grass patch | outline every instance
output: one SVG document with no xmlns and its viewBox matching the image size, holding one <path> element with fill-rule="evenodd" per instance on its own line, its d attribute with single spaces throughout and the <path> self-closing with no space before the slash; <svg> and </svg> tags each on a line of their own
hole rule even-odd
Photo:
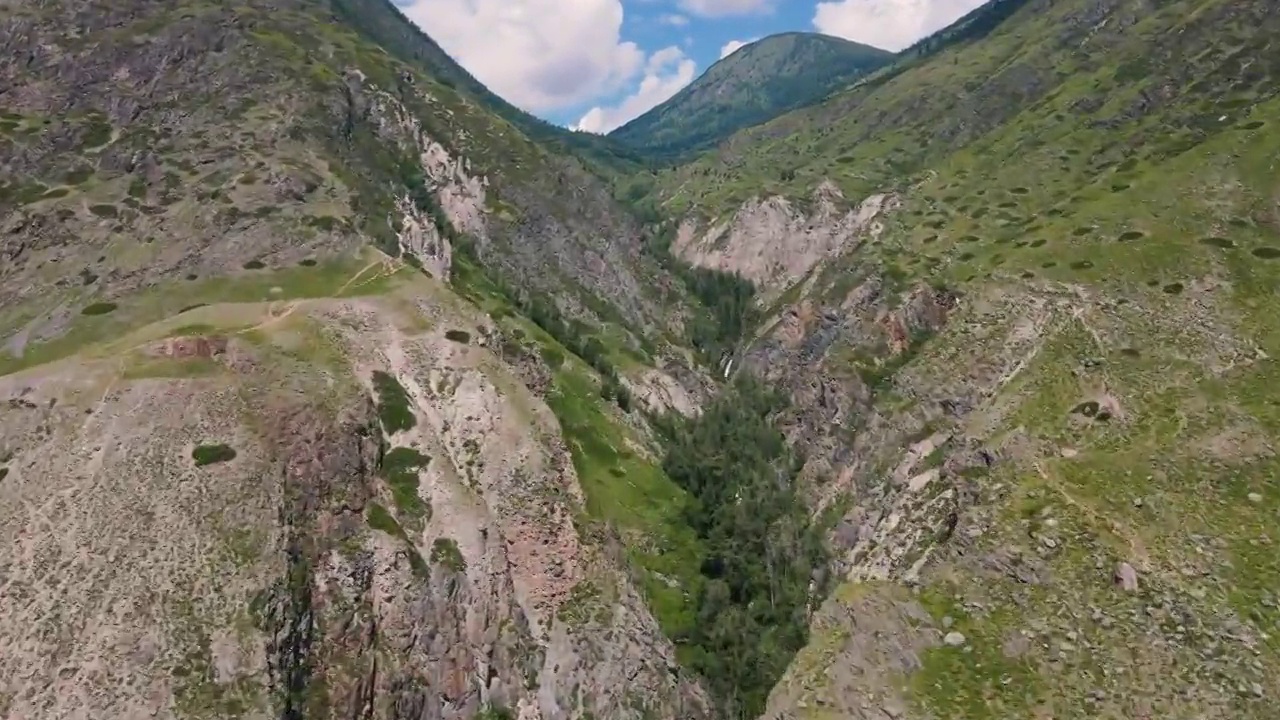
<svg viewBox="0 0 1280 720">
<path fill-rule="evenodd" d="M 1030 717 L 1029 711 L 1039 692 L 1039 675 L 1029 662 L 1007 658 L 1002 651 L 998 629 L 1016 621 L 997 611 L 998 617 L 973 617 L 951 594 L 951 587 L 927 587 L 919 598 L 935 619 L 950 617 L 953 623 L 950 629 L 965 636 L 965 645 L 958 647 L 936 647 L 925 652 L 920 669 L 911 675 L 910 686 L 912 696 L 931 711 L 938 720 L 968 720 L 991 717 Z"/>
<path fill-rule="evenodd" d="M 209 358 L 196 357 L 194 358 L 144 358 L 137 362 L 129 364 L 122 373 L 124 379 L 133 380 L 152 378 L 166 378 L 177 379 L 205 377 L 218 374 L 223 368 L 219 363 Z"/>
<path fill-rule="evenodd" d="M 411 448 L 400 447 L 391 450 L 382 459 L 379 470 L 383 478 L 387 481 L 397 508 L 402 515 L 417 519 L 429 518 L 431 510 L 430 504 L 423 501 L 419 494 L 419 471 L 428 465 L 430 458 Z"/>
<path fill-rule="evenodd" d="M 423 578 L 429 578 L 429 568 L 400 525 L 385 507 L 375 502 L 371 502 L 366 507 L 366 520 L 371 528 L 401 540 L 405 545 L 412 571 L 417 576 Z"/>
<path fill-rule="evenodd" d="M 433 542 L 430 558 L 432 563 L 440 564 L 456 572 L 465 572 L 467 565 L 456 543 L 452 538 L 440 537 Z"/>
<path fill-rule="evenodd" d="M 384 430 L 389 435 L 414 428 L 417 419 L 411 409 L 411 399 L 406 391 L 396 378 L 382 371 L 373 371 L 372 380 L 377 399 L 378 414 Z"/>
<path fill-rule="evenodd" d="M 0 356 L 0 375 L 60 359 L 74 354 L 89 346 L 126 335 L 129 331 L 174 315 L 174 307 L 184 306 L 183 312 L 204 305 L 220 303 L 247 303 L 323 297 L 351 297 L 384 294 L 398 286 L 406 271 L 367 282 L 346 283 L 368 263 L 368 255 L 358 257 L 347 256 L 323 262 L 316 267 L 289 267 L 260 272 L 206 278 L 195 282 L 178 278 L 118 300 L 119 308 L 110 318 L 77 318 L 62 336 L 48 341 L 28 344 L 22 357 Z"/>
<path fill-rule="evenodd" d="M 630 559 L 641 571 L 641 585 L 656 617 L 670 638 L 687 635 L 697 620 L 693 612 L 701 586 L 701 543 L 684 521 L 689 502 L 687 493 L 669 478 L 654 462 L 636 455 L 630 448 L 630 433 L 610 415 L 587 368 L 574 359 L 557 371 L 547 402 L 559 421 L 585 496 L 585 510 L 590 518 L 617 526 L 627 545 Z"/>
<path fill-rule="evenodd" d="M 214 445 L 200 445 L 193 449 L 192 457 L 197 467 L 201 467 L 218 463 L 229 462 L 237 456 L 236 450 L 225 444 L 216 444 Z"/>
</svg>

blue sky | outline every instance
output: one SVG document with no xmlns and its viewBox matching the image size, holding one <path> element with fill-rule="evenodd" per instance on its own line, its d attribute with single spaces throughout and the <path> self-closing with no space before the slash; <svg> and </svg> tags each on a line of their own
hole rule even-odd
<svg viewBox="0 0 1280 720">
<path fill-rule="evenodd" d="M 558 124 L 592 132 L 607 132 L 669 98 L 719 59 L 726 48 L 783 31 L 818 31 L 895 51 L 955 20 L 985 0 L 395 0 L 404 12 L 482 82 L 514 104 Z"/>
</svg>

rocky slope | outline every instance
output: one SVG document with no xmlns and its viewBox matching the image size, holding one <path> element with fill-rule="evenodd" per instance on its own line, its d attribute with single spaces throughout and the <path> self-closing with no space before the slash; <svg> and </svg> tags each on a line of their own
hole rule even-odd
<svg viewBox="0 0 1280 720">
<path fill-rule="evenodd" d="M 0 527 L 5 528 L 4 697 L 5 713 L 16 717 L 472 717 L 485 708 L 515 717 L 691 717 L 706 713 L 706 697 L 679 671 L 672 649 L 606 544 L 583 530 L 583 491 L 551 410 L 515 374 L 521 361 L 536 372 L 537 355 L 436 282 L 402 269 L 382 280 L 386 293 L 357 299 L 302 301 L 281 308 L 258 304 L 210 305 L 135 331 L 100 353 L 4 377 L 0 389 L 9 405 L 2 425 L 6 462 Z"/>
<path fill-rule="evenodd" d="M 891 62 L 893 53 L 822 34 L 793 32 L 774 35 L 752 42 L 711 66 L 703 75 L 665 102 L 609 134 L 610 139 L 642 152 L 647 157 L 683 157 L 711 147 L 739 130 L 765 122 L 795 108 L 811 104 Z"/>
<path fill-rule="evenodd" d="M 639 229 L 579 160 L 536 144 L 478 97 L 414 53 L 430 42 L 385 5 L 369 6 L 402 25 L 365 28 L 342 20 L 354 5 L 292 0 L 184 5 L 68 1 L 8 6 L 0 27 L 0 90 L 6 105 L 0 121 L 0 337 L 0 495 L 1 713 L 16 717 L 310 717 L 457 718 L 704 717 L 712 708 L 697 679 L 684 671 L 648 600 L 659 584 L 666 516 L 628 514 L 612 489 L 625 478 L 635 497 L 671 503 L 681 492 L 657 470 L 656 448 L 642 422 L 601 397 L 607 382 L 634 386 L 639 400 L 695 412 L 702 382 L 677 355 L 659 363 L 657 339 L 680 331 L 680 291 L 642 250 Z M 549 297 L 560 307 L 539 305 L 543 325 L 570 332 L 555 338 L 520 314 L 532 298 Z M 593 355 L 593 369 L 572 353 L 592 340 L 607 339 L 610 364 Z M 614 459 L 601 465 L 583 454 L 588 442 Z"/>
<path fill-rule="evenodd" d="M 713 153 L 660 179 L 664 207 L 685 219 L 676 249 L 691 262 L 743 274 L 761 284 L 762 327 L 739 351 L 739 364 L 788 389 L 796 404 L 781 420 L 809 460 L 803 472 L 815 511 L 839 518 L 829 536 L 842 582 L 812 619 L 810 641 L 771 695 L 767 718 L 1268 717 L 1280 692 L 1274 517 L 1277 511 L 1276 416 L 1267 397 L 1280 340 L 1266 301 L 1280 286 L 1280 189 L 1271 170 L 1280 159 L 1274 62 L 1277 16 L 1266 2 L 1031 1 L 995 3 L 969 27 L 825 103 L 740 134 Z M 891 193 L 894 200 L 866 227 L 853 222 L 861 203 Z"/>
</svg>

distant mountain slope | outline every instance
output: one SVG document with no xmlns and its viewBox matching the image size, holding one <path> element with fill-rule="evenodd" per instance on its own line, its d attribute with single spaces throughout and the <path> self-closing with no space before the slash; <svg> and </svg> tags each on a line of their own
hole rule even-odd
<svg viewBox="0 0 1280 720">
<path fill-rule="evenodd" d="M 787 33 L 771 36 L 743 47 L 712 66 L 704 75 L 663 104 L 611 133 L 609 137 L 640 151 L 659 155 L 676 156 L 708 147 L 742 129 L 769 120 L 785 112 L 821 100 L 824 96 L 885 65 L 894 57 L 889 52 L 841 39 L 814 33 Z"/>
<path fill-rule="evenodd" d="M 401 61 L 428 69 L 439 82 L 475 99 L 489 110 L 512 124 L 530 138 L 560 152 L 578 156 L 600 174 L 640 167 L 645 162 L 639 154 L 598 135 L 574 132 L 547 122 L 516 107 L 487 88 L 445 52 L 437 42 L 404 17 L 392 3 L 365 0 L 327 0 L 337 20 L 350 27 L 358 29 L 375 42 L 386 52 Z"/>
</svg>

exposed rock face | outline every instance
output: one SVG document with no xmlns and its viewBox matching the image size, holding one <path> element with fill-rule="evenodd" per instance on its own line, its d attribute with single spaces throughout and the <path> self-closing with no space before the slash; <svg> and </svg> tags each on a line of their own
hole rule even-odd
<svg viewBox="0 0 1280 720">
<path fill-rule="evenodd" d="M 0 394 L 11 406 L 0 418 L 0 446 L 11 454 L 0 482 L 3 635 L 12 640 L 0 653 L 7 712 L 23 717 L 287 717 L 463 720 L 488 707 L 506 708 L 522 719 L 705 717 L 709 706 L 701 689 L 678 668 L 673 650 L 624 571 L 572 522 L 583 498 L 553 415 L 489 350 L 445 339 L 442 330 L 405 336 L 394 321 L 400 309 L 372 301 L 317 304 L 309 311 L 359 378 L 376 368 L 397 377 L 410 397 L 415 427 L 387 436 L 369 394 L 349 379 L 342 383 L 336 412 L 318 399 L 332 396 L 332 376 L 292 376 L 285 392 L 264 362 L 260 376 L 121 380 L 113 363 L 73 365 L 61 373 L 0 378 Z M 417 474 L 422 514 L 409 512 L 386 478 L 383 461 L 390 449 L 407 447 L 428 458 Z M 455 314 L 458 300 L 442 295 L 416 301 L 436 326 L 483 325 L 483 315 Z M 199 467 L 192 461 L 192 443 L 228 445 L 235 457 Z M 202 359 L 199 341 L 166 340 L 173 361 Z M 376 508 L 394 518 L 390 530 Z"/>
<path fill-rule="evenodd" d="M 447 279 L 452 265 L 452 245 L 442 234 L 439 227 L 432 218 L 420 211 L 409 197 L 397 200 L 397 208 L 401 211 L 400 230 L 397 235 L 400 251 L 417 259 L 425 269 L 435 276 Z"/>
<path fill-rule="evenodd" d="M 806 212 L 786 198 L 776 196 L 746 203 L 731 218 L 704 229 L 693 219 L 681 224 L 673 249 L 679 256 L 696 265 L 736 273 L 758 285 L 760 303 L 766 306 L 823 262 L 853 249 L 867 238 L 877 236 L 882 228 L 877 218 L 897 206 L 897 198 L 890 194 L 879 194 L 866 198 L 855 210 L 845 210 L 846 201 L 837 188 L 828 182 L 815 191 L 812 209 Z"/>
<path fill-rule="evenodd" d="M 698 389 L 705 390 L 697 377 L 690 372 L 677 377 L 678 368 L 672 368 L 672 373 L 650 368 L 643 370 L 639 376 L 633 379 L 622 378 L 622 381 L 634 397 L 653 413 L 674 412 L 687 417 L 698 415 L 702 399 L 695 395 Z"/>
</svg>

